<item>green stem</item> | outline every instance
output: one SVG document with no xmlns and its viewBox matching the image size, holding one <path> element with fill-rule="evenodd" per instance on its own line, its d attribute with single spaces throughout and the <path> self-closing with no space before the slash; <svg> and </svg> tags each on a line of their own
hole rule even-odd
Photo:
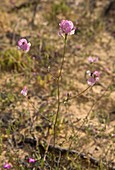
<svg viewBox="0 0 115 170">
<path fill-rule="evenodd" d="M 68 34 L 65 34 L 64 43 L 64 47 L 63 56 L 62 60 L 59 74 L 58 78 L 57 82 L 58 80 L 58 85 L 57 89 L 58 87 L 57 91 L 58 89 L 57 94 L 57 105 L 58 103 L 57 110 L 54 124 L 54 146 L 55 146 L 56 132 L 57 122 L 60 110 L 60 83 L 62 79 L 62 73 L 64 62 L 66 49 L 67 35 Z"/>
</svg>

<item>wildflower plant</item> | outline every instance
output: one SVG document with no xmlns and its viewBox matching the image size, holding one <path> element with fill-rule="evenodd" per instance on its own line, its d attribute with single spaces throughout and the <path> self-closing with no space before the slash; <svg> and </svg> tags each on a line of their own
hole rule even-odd
<svg viewBox="0 0 115 170">
<path fill-rule="evenodd" d="M 66 48 L 67 39 L 68 35 L 73 35 L 75 32 L 75 28 L 73 22 L 68 20 L 62 20 L 59 24 L 60 28 L 59 29 L 59 36 L 62 36 L 64 39 L 64 48 L 62 58 L 61 64 L 59 72 L 57 86 L 58 86 L 57 89 L 57 99 L 58 97 L 57 102 L 57 110 L 55 119 L 54 124 L 54 145 L 55 147 L 56 132 L 57 126 L 57 122 L 60 110 L 60 82 L 62 78 L 62 71 L 64 63 L 65 58 Z"/>
</svg>

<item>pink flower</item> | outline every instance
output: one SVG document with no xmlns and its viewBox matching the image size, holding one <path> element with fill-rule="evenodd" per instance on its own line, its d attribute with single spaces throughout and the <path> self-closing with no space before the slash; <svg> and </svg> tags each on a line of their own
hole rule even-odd
<svg viewBox="0 0 115 170">
<path fill-rule="evenodd" d="M 100 77 L 100 72 L 98 71 L 94 71 L 93 74 L 95 77 Z"/>
<path fill-rule="evenodd" d="M 37 161 L 35 159 L 31 158 L 29 158 L 29 163 L 35 163 Z"/>
<path fill-rule="evenodd" d="M 22 49 L 23 51 L 28 52 L 30 49 L 31 43 L 30 42 L 28 43 L 26 39 L 23 38 L 19 40 L 18 43 L 18 49 Z"/>
<path fill-rule="evenodd" d="M 87 82 L 89 84 L 87 85 L 93 86 L 96 82 L 96 80 L 92 77 L 90 77 Z"/>
<path fill-rule="evenodd" d="M 22 91 L 21 89 L 21 94 L 25 96 L 27 96 L 27 91 L 28 93 L 26 85 L 23 89 Z"/>
<path fill-rule="evenodd" d="M 89 63 L 98 62 L 98 57 L 92 58 L 90 55 L 88 58 Z"/>
<path fill-rule="evenodd" d="M 96 71 L 95 71 L 92 73 L 91 74 L 88 80 L 87 81 L 88 85 L 93 86 L 98 80 L 99 82 L 100 72 Z"/>
<path fill-rule="evenodd" d="M 5 163 L 3 167 L 5 169 L 10 169 L 11 167 L 12 166 L 8 163 Z"/>
<path fill-rule="evenodd" d="M 62 20 L 61 23 L 59 23 L 60 28 L 59 33 L 60 36 L 64 36 L 62 35 L 65 34 L 71 35 L 75 33 L 75 28 L 72 22 L 73 21 L 66 20 Z"/>
</svg>

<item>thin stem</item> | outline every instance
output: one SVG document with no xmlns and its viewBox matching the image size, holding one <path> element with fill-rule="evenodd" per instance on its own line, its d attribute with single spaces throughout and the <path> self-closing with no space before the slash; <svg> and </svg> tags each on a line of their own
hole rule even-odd
<svg viewBox="0 0 115 170">
<path fill-rule="evenodd" d="M 63 80 L 59 78 L 62 78 L 62 71 L 64 63 L 66 49 L 67 35 L 68 34 L 65 34 L 64 43 L 64 47 L 63 56 L 62 60 L 59 74 L 58 78 L 57 82 L 58 80 L 58 85 L 57 89 L 58 87 L 57 92 L 57 105 L 58 103 L 57 109 L 56 116 L 54 124 L 54 146 L 55 146 L 56 132 L 56 127 L 59 114 L 60 110 L 60 81 Z"/>
<path fill-rule="evenodd" d="M 60 102 L 60 104 L 68 101 L 76 98 L 80 96 L 89 89 L 93 87 L 94 86 L 88 86 L 88 87 L 78 94 L 70 97 L 66 99 L 64 99 L 64 100 Z"/>
<path fill-rule="evenodd" d="M 105 90 L 102 95 L 97 98 L 96 101 L 94 101 L 91 107 L 83 121 L 77 132 L 77 133 L 73 136 L 77 138 L 77 143 L 79 143 L 80 139 L 80 138 L 81 137 L 77 136 L 79 132 L 80 128 L 81 130 L 83 126 L 86 122 L 87 121 L 90 114 L 93 109 L 101 99 L 105 94 L 110 86 L 110 84 Z M 71 147 L 73 142 L 72 140 L 69 146 L 69 150 Z"/>
</svg>

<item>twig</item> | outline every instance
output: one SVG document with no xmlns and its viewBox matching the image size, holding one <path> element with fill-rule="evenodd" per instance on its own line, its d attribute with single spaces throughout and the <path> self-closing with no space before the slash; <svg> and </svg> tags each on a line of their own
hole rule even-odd
<svg viewBox="0 0 115 170">
<path fill-rule="evenodd" d="M 92 86 L 88 86 L 87 88 L 78 94 L 70 97 L 66 99 L 65 99 L 59 103 L 63 103 L 76 98 L 80 96 L 89 89 L 93 87 Z"/>
</svg>

